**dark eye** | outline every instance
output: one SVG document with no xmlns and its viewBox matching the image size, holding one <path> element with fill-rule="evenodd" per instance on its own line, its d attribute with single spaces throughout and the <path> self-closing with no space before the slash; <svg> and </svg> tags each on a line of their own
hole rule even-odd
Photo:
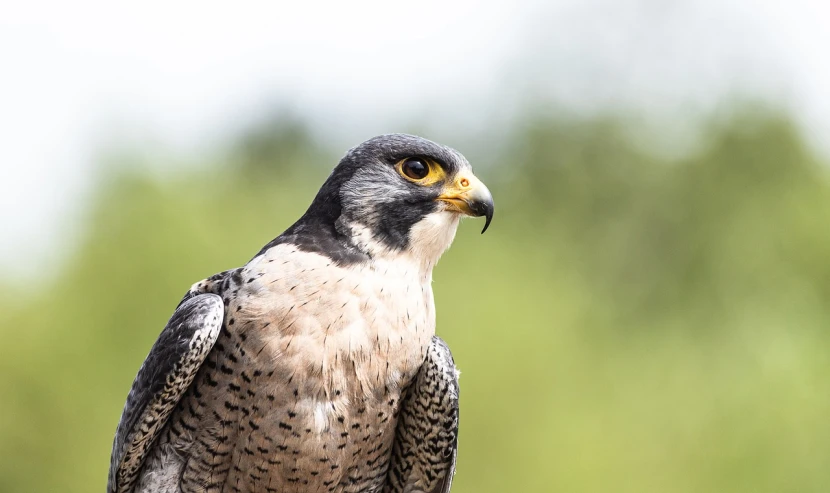
<svg viewBox="0 0 830 493">
<path fill-rule="evenodd" d="M 404 174 L 409 178 L 415 180 L 420 180 L 427 176 L 429 172 L 429 168 L 424 161 L 416 158 L 410 158 L 403 162 L 401 169 Z"/>
</svg>

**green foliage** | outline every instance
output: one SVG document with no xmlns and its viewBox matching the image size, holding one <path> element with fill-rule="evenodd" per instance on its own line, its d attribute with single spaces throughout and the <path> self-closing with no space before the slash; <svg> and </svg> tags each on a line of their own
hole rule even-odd
<svg viewBox="0 0 830 493">
<path fill-rule="evenodd" d="M 830 475 L 823 458 L 830 456 L 830 394 L 823 389 L 830 378 L 830 309 L 830 188 L 825 169 L 809 152 L 788 120 L 774 115 L 747 114 L 711 128 L 707 148 L 679 162 L 667 162 L 639 151 L 614 119 L 582 123 L 536 120 L 519 125 L 499 162 L 511 163 L 510 169 L 495 166 L 481 170 L 496 196 L 498 210 L 491 230 L 481 238 L 478 227 L 466 223 L 435 273 L 439 333 L 448 341 L 463 372 L 461 451 L 455 492 L 557 491 L 578 492 L 825 491 Z M 104 488 L 112 435 L 134 374 L 183 292 L 195 281 L 244 262 L 302 213 L 328 170 L 315 160 L 341 152 L 316 146 L 298 126 L 276 122 L 244 138 L 236 164 L 205 173 L 193 170 L 164 183 L 126 172 L 109 183 L 94 200 L 82 243 L 53 280 L 29 296 L 3 288 L 0 357 L 0 491 L 85 492 Z M 271 160 L 290 172 L 269 173 Z"/>
</svg>

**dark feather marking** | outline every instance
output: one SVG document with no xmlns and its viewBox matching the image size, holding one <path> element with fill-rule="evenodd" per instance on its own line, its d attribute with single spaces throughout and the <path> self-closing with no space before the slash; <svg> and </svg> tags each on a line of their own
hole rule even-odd
<svg viewBox="0 0 830 493">
<path fill-rule="evenodd" d="M 108 492 L 128 491 L 136 481 L 147 451 L 157 438 L 160 431 L 195 376 L 197 371 L 213 346 L 221 330 L 221 318 L 217 315 L 224 312 L 222 298 L 213 294 L 197 295 L 189 292 L 179 305 L 154 345 L 136 377 L 129 395 L 114 439 L 108 483 Z M 193 339 L 200 332 L 201 339 Z M 209 385 L 216 383 L 208 380 Z"/>
<path fill-rule="evenodd" d="M 420 483 L 426 493 L 449 493 L 455 468 L 457 452 L 458 418 L 458 386 L 456 370 L 449 348 L 439 337 L 433 337 L 427 356 L 414 382 L 407 390 L 398 409 L 400 413 L 392 453 L 392 458 L 383 493 L 401 493 L 414 483 Z"/>
</svg>

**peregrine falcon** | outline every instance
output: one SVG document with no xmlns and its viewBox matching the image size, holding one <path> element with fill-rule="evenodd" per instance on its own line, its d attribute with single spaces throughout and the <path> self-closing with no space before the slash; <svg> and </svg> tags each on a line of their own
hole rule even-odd
<svg viewBox="0 0 830 493">
<path fill-rule="evenodd" d="M 241 267 L 216 274 L 193 285 L 181 301 L 140 368 L 129 393 L 114 437 L 107 493 L 238 492 L 447 493 L 450 489 L 456 461 L 458 424 L 458 374 L 448 346 L 435 335 L 435 310 L 431 285 L 433 267 L 454 238 L 461 216 L 485 216 L 485 231 L 493 216 L 494 202 L 486 186 L 472 174 L 469 162 L 457 151 L 418 137 L 395 133 L 370 139 L 347 152 L 323 185 L 303 216 Z"/>
</svg>

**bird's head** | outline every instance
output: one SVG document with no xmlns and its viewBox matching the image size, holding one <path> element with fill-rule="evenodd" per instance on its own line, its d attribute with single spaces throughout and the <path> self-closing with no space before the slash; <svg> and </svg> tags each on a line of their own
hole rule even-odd
<svg viewBox="0 0 830 493">
<path fill-rule="evenodd" d="M 371 256 L 407 253 L 432 267 L 452 241 L 461 216 L 485 216 L 485 231 L 493 218 L 494 204 L 490 191 L 473 173 L 467 160 L 455 150 L 416 136 L 401 134 L 390 134 L 373 138 L 349 150 L 326 181 L 306 214 L 320 221 L 332 222 L 337 233 L 349 239 L 359 249 Z"/>
</svg>

